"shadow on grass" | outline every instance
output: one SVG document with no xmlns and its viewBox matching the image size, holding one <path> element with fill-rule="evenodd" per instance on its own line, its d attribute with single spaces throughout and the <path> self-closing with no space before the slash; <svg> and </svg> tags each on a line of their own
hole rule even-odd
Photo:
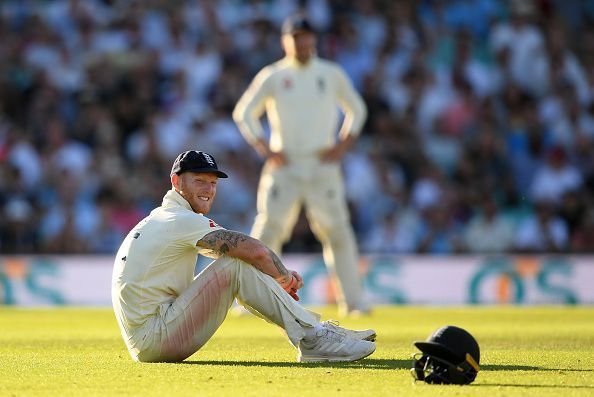
<svg viewBox="0 0 594 397">
<path fill-rule="evenodd" d="M 367 359 L 356 362 L 336 363 L 309 363 L 287 362 L 246 361 L 208 361 L 190 360 L 181 362 L 178 364 L 193 365 L 228 366 L 242 366 L 249 367 L 253 366 L 270 367 L 295 367 L 316 368 L 321 367 L 344 368 L 351 368 L 374 369 L 385 370 L 408 369 L 411 367 L 411 360 L 372 359 Z"/>
<path fill-rule="evenodd" d="M 478 383 L 471 386 L 476 387 L 486 387 L 484 386 L 493 387 L 508 387 L 531 388 L 556 388 L 579 389 L 594 389 L 594 385 L 578 385 L 556 384 L 523 384 L 501 383 Z"/>
<path fill-rule="evenodd" d="M 591 371 L 590 369 L 560 368 L 547 368 L 534 366 L 512 365 L 481 365 L 481 370 L 486 371 L 552 371 L 559 372 L 557 371 L 578 372 L 587 372 Z"/>
<path fill-rule="evenodd" d="M 411 368 L 412 364 L 412 360 L 384 359 L 368 359 L 355 362 L 323 363 L 274 362 L 260 361 L 219 361 L 189 360 L 177 363 L 175 364 L 188 365 L 225 366 L 237 366 L 250 367 L 254 366 L 267 367 L 298 367 L 315 368 L 322 367 L 345 368 L 359 368 L 383 370 L 407 370 Z M 480 367 L 482 371 L 553 371 L 557 372 L 562 371 L 572 372 L 576 371 L 580 372 L 591 371 L 588 369 L 548 368 L 532 366 L 514 365 L 484 365 Z M 558 386 L 535 385 L 533 387 L 556 387 Z M 482 384 L 480 385 L 497 386 L 498 384 Z M 594 386 L 578 386 L 585 388 L 594 388 Z M 499 384 L 501 386 L 515 386 L 510 383 L 510 385 Z M 571 387 L 559 385 L 558 387 Z"/>
</svg>

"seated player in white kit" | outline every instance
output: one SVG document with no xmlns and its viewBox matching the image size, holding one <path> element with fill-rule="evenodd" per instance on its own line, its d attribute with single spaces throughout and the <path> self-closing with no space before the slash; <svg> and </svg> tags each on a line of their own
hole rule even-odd
<svg viewBox="0 0 594 397">
<path fill-rule="evenodd" d="M 375 351 L 375 330 L 354 331 L 343 328 L 331 321 L 319 322 L 320 316 L 305 309 L 296 302 L 298 289 L 304 285 L 298 272 L 287 270 L 278 257 L 258 240 L 239 232 L 226 230 L 207 217 L 215 197 L 218 179 L 228 176 L 219 170 L 214 158 L 205 152 L 191 150 L 180 154 L 174 162 L 171 172 L 172 188 L 165 195 L 161 206 L 155 209 L 126 236 L 115 258 L 112 285 L 112 300 L 115 313 L 124 340 L 133 359 L 142 362 L 169 362 L 182 361 L 200 349 L 211 337 L 222 323 L 235 298 L 252 313 L 284 329 L 290 342 L 298 349 L 298 362 L 351 361 L 362 359 Z M 198 275 L 193 276 L 198 253 L 217 258 Z"/>
</svg>

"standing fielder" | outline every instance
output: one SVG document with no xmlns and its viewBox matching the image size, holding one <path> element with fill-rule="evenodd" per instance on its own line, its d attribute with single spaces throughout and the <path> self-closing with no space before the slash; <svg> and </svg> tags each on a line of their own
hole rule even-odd
<svg viewBox="0 0 594 397">
<path fill-rule="evenodd" d="M 282 27 L 282 43 L 286 56 L 281 60 L 265 67 L 257 75 L 234 109 L 233 117 L 244 137 L 266 161 L 262 171 L 258 193 L 258 212 L 251 234 L 280 255 L 283 244 L 289 239 L 303 204 L 312 230 L 322 245 L 324 259 L 338 288 L 338 303 L 341 314 L 367 313 L 369 308 L 364 300 L 361 282 L 358 273 L 358 251 L 348 212 L 340 167 L 340 160 L 359 134 L 366 117 L 365 104 L 339 65 L 315 56 L 316 36 L 310 24 L 304 17 L 298 15 L 287 18 Z M 271 127 L 270 142 L 266 142 L 264 132 L 259 119 L 266 111 Z M 336 141 L 336 134 L 339 116 L 338 106 L 345 112 L 345 118 Z"/>
<path fill-rule="evenodd" d="M 154 210 L 127 235 L 115 258 L 112 283 L 112 300 L 116 318 L 125 342 L 133 359 L 140 362 L 182 361 L 201 348 L 220 326 L 235 298 L 251 312 L 284 329 L 290 341 L 298 350 L 298 362 L 353 361 L 366 357 L 375 350 L 375 330 L 354 331 L 343 328 L 331 321 L 319 322 L 319 315 L 306 310 L 297 303 L 297 291 L 304 283 L 297 272 L 287 270 L 275 254 L 259 241 L 241 233 L 224 229 L 207 217 L 215 197 L 218 178 L 228 178 L 218 167 L 213 157 L 201 151 L 188 151 L 179 155 L 173 165 L 171 173 L 172 188 L 164 196 L 162 205 Z M 218 258 L 198 275 L 193 277 L 198 253 Z"/>
</svg>

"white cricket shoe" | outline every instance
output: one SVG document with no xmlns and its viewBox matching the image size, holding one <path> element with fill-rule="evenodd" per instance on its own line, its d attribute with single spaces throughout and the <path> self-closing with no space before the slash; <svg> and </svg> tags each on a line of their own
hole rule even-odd
<svg viewBox="0 0 594 397">
<path fill-rule="evenodd" d="M 343 334 L 351 338 L 356 339 L 364 340 L 372 342 L 376 340 L 376 331 L 372 329 L 360 330 L 352 330 L 344 328 L 339 326 L 339 322 L 335 320 L 328 320 L 321 323 L 323 327 L 331 330 L 338 333 Z"/>
<path fill-rule="evenodd" d="M 374 352 L 376 347 L 374 342 L 352 338 L 347 336 L 343 333 L 339 333 L 326 327 L 323 327 L 317 331 L 315 336 L 302 339 L 299 344 L 299 353 L 297 359 L 300 362 L 349 362 L 358 360 L 368 356 Z"/>
</svg>

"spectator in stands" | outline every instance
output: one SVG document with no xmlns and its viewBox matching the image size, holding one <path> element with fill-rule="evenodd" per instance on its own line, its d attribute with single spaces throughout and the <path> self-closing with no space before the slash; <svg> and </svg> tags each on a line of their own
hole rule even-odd
<svg viewBox="0 0 594 397">
<path fill-rule="evenodd" d="M 411 228 L 410 222 L 406 222 L 405 214 L 397 214 L 401 211 L 395 211 L 386 212 L 379 222 L 370 232 L 366 240 L 362 245 L 364 251 L 375 253 L 391 253 L 414 252 L 416 245 L 414 228 Z"/>
<path fill-rule="evenodd" d="M 230 109 L 260 66 L 280 58 L 277 33 L 283 19 L 299 9 L 308 13 L 320 34 L 319 54 L 343 64 L 363 93 L 370 112 L 360 140 L 345 163 L 350 203 L 359 240 L 370 234 L 389 234 L 392 217 L 411 219 L 426 217 L 425 210 L 448 198 L 459 236 L 467 236 L 481 217 L 471 212 L 482 192 L 490 191 L 499 204 L 498 214 L 520 213 L 543 198 L 554 201 L 552 211 L 560 216 L 549 221 L 553 245 L 540 242 L 538 217 L 520 221 L 518 234 L 530 243 L 521 250 L 594 250 L 589 242 L 587 215 L 594 209 L 594 34 L 588 2 L 513 0 L 387 2 L 382 0 L 358 2 L 275 0 L 265 2 L 135 1 L 3 0 L 0 9 L 0 230 L 1 252 L 106 252 L 113 249 L 108 237 L 99 244 L 80 245 L 76 237 L 97 231 L 107 237 L 121 226 L 111 220 L 116 202 L 106 203 L 101 191 L 118 191 L 118 174 L 129 169 L 129 199 L 124 214 L 145 213 L 161 202 L 157 193 L 169 184 L 163 177 L 175 154 L 199 143 L 232 165 L 231 154 L 246 153 L 244 140 L 228 120 Z M 260 166 L 256 158 L 244 158 L 240 167 L 232 167 L 237 184 L 229 187 L 230 225 L 240 229 L 254 206 L 252 193 L 246 190 Z M 444 228 L 424 219 L 427 235 Z M 396 249 L 416 252 L 417 240 Z M 443 170 L 437 178 L 424 171 L 431 168 Z M 294 246 L 319 250 L 305 241 Z M 374 207 L 366 210 L 361 200 L 373 201 Z M 564 160 L 553 160 L 560 147 Z"/>
<path fill-rule="evenodd" d="M 544 78 L 541 66 L 545 59 L 546 54 L 544 34 L 534 22 L 538 16 L 538 8 L 533 0 L 513 0 L 511 4 L 511 19 L 496 24 L 490 32 L 489 43 L 494 54 L 506 47 L 510 50 L 510 59 L 511 75 L 513 82 L 534 95 L 542 95 L 542 83 Z"/>
<path fill-rule="evenodd" d="M 423 210 L 421 223 L 416 237 L 417 253 L 442 254 L 448 254 L 459 253 L 463 251 L 462 229 L 461 226 L 454 217 L 450 207 L 447 202 L 440 202 L 440 203 L 427 207 Z"/>
<path fill-rule="evenodd" d="M 558 204 L 565 192 L 578 189 L 582 183 L 582 177 L 578 170 L 572 165 L 568 161 L 566 152 L 562 147 L 558 146 L 551 149 L 547 155 L 546 161 L 542 166 L 538 168 L 530 187 L 531 197 L 535 202 L 539 201 L 548 200 Z"/>
<path fill-rule="evenodd" d="M 571 243 L 570 247 L 572 252 L 585 253 L 592 253 L 594 250 L 594 209 L 590 208 L 586 214 L 585 214 L 575 232 L 572 236 Z"/>
<path fill-rule="evenodd" d="M 567 250 L 569 241 L 568 229 L 566 222 L 555 214 L 554 209 L 554 203 L 547 201 L 539 201 L 535 203 L 535 211 L 519 223 L 516 233 L 515 242 L 515 247 L 517 251 L 530 253 L 541 252 L 563 252 Z"/>
<path fill-rule="evenodd" d="M 492 193 L 482 195 L 479 210 L 470 220 L 463 237 L 466 250 L 473 253 L 488 253 L 505 252 L 513 248 L 514 238 L 514 230 L 513 223 L 502 214 L 500 212 Z"/>
</svg>

